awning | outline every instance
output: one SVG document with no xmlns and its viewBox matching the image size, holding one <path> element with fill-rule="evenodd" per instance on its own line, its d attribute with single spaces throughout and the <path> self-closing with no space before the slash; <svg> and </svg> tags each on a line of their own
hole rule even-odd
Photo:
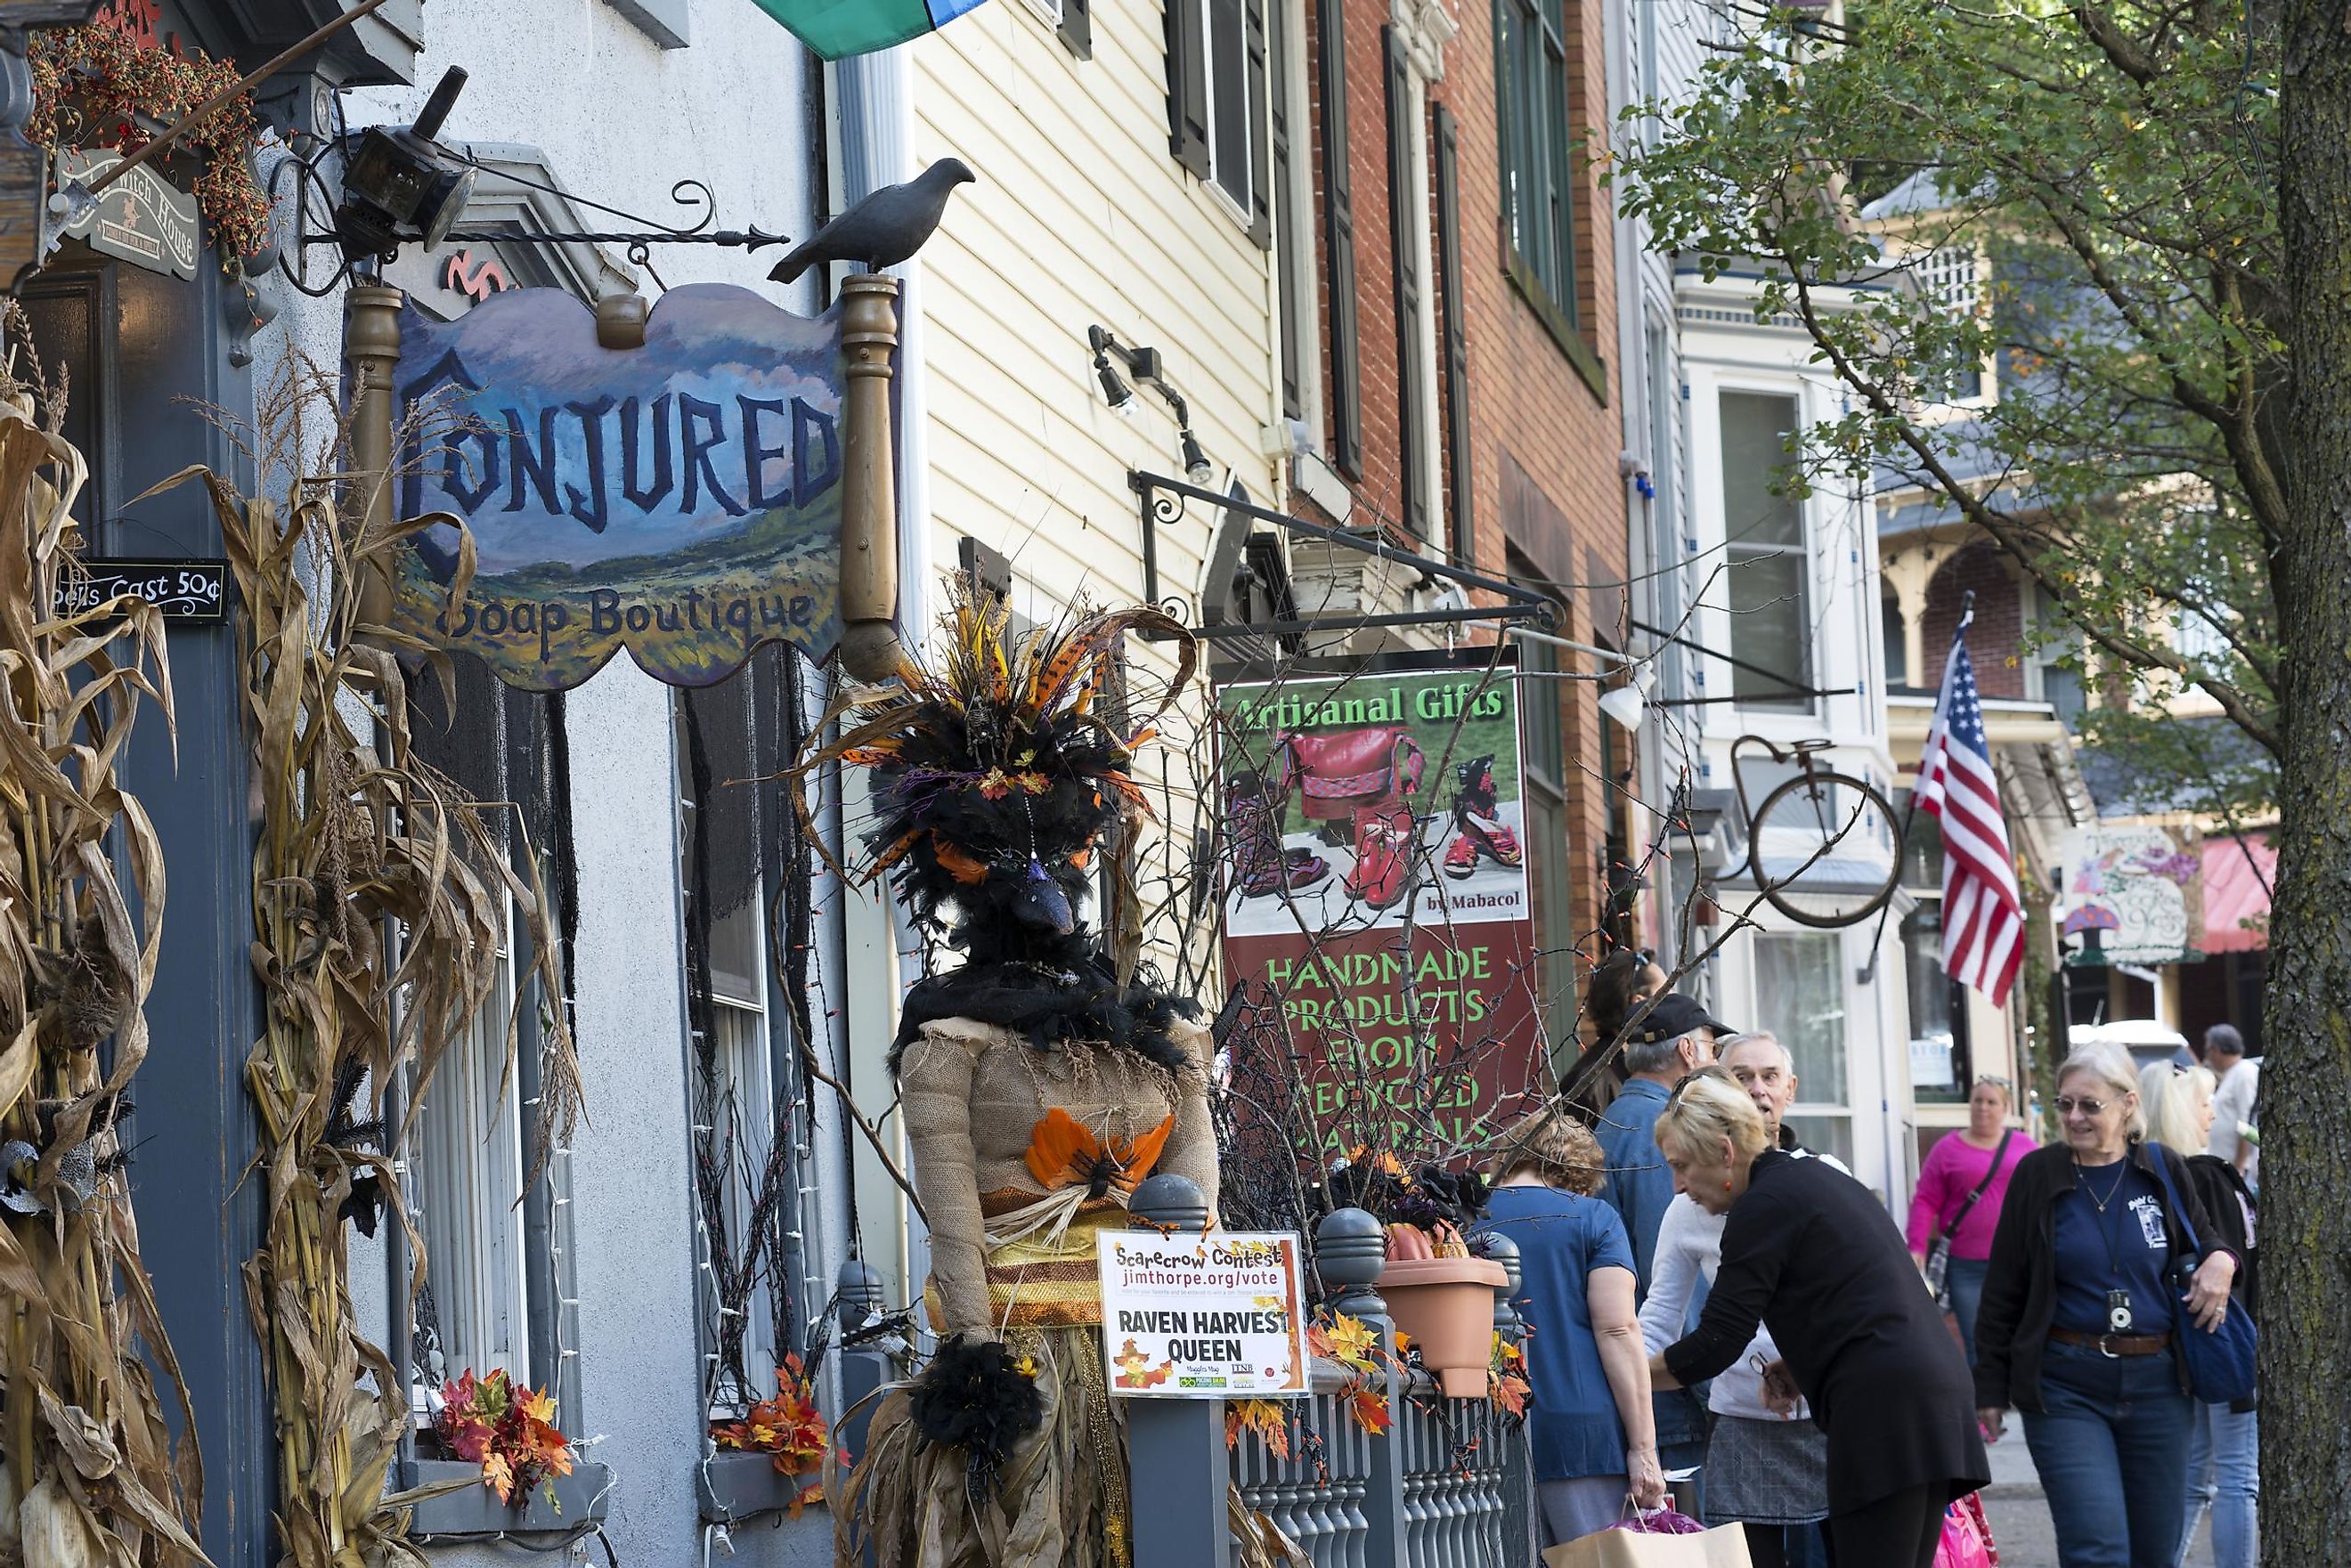
<svg viewBox="0 0 2351 1568">
<path fill-rule="evenodd" d="M 2205 838 L 2201 846 L 2204 932 L 2199 949 L 2208 954 L 2265 949 L 2273 889 L 2276 875 L 2276 856 L 2265 833 Z"/>
</svg>

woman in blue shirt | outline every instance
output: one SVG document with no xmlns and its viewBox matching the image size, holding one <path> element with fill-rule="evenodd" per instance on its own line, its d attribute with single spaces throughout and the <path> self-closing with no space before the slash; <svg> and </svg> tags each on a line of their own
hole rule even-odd
<svg viewBox="0 0 2351 1568">
<path fill-rule="evenodd" d="M 2062 1568 L 2173 1568 L 2185 1521 L 2187 1453 L 2192 1407 L 2179 1343 L 2187 1333 L 2212 1332 L 2225 1316 L 2239 1260 L 2222 1245 L 2179 1155 L 2144 1138 L 2137 1076 L 2127 1058 L 2110 1046 L 2075 1053 L 2058 1070 L 2055 1104 L 2065 1142 L 2032 1152 L 2016 1166 L 1995 1232 L 1978 1326 L 1977 1406 L 1986 1435 L 1997 1441 L 2009 1407 L 2022 1411 L 2026 1438 L 2050 1508 Z M 2202 1249 L 2183 1289 L 2171 1276 L 2191 1232 Z M 2164 1187 L 2166 1167 L 2179 1204 Z"/>
<path fill-rule="evenodd" d="M 1594 1197 L 1604 1176 L 1604 1160 L 1593 1137 L 1573 1116 L 1553 1108 L 1521 1123 L 1500 1155 L 1485 1228 L 1509 1237 L 1521 1251 L 1521 1292 L 1514 1304 L 1532 1331 L 1526 1353 L 1532 1392 L 1530 1430 L 1545 1545 L 1560 1544 L 1604 1528 L 1626 1515 L 1628 1497 L 1644 1509 L 1661 1506 L 1666 1494 L 1655 1445 L 1648 1367 L 1636 1315 L 1635 1260 L 1621 1220 L 1614 1209 Z"/>
</svg>

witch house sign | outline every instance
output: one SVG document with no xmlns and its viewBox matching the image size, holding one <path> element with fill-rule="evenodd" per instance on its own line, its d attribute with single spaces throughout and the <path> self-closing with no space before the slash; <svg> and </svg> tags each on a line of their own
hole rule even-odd
<svg viewBox="0 0 2351 1568">
<path fill-rule="evenodd" d="M 730 284 L 670 289 L 650 312 L 642 348 L 603 348 L 590 308 L 552 287 L 502 290 L 451 322 L 404 308 L 393 383 L 400 441 L 397 504 L 402 517 L 441 517 L 414 533 L 392 587 L 394 628 L 434 644 L 476 653 L 509 685 L 546 691 L 578 685 L 624 646 L 644 671 L 671 685 L 705 685 L 730 675 L 762 642 L 785 640 L 820 660 L 841 641 L 842 538 L 891 528 L 888 499 L 866 495 L 851 426 L 890 422 L 885 390 L 853 386 L 862 334 L 843 330 L 855 298 L 809 319 Z"/>
</svg>

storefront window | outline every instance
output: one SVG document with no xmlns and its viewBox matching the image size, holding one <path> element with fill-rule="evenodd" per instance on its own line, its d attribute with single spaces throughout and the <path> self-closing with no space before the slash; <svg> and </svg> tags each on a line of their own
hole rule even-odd
<svg viewBox="0 0 2351 1568">
<path fill-rule="evenodd" d="M 1848 1092 L 1846 1009 L 1841 940 L 1833 934 L 1761 933 L 1754 939 L 1753 1026 L 1771 1031 L 1787 1046 L 1794 1060 L 1799 1082 L 1798 1099 L 1789 1123 L 1799 1141 L 1850 1162 L 1852 1147 L 1851 1113 Z"/>
</svg>

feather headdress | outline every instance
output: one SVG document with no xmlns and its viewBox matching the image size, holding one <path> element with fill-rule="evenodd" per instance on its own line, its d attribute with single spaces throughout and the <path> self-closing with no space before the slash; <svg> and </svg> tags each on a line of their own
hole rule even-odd
<svg viewBox="0 0 2351 1568">
<path fill-rule="evenodd" d="M 1150 803 L 1131 771 L 1136 752 L 1156 737 L 1155 723 L 1192 678 L 1197 646 L 1172 618 L 1152 607 L 1076 612 L 1051 624 L 1015 630 L 1008 604 L 954 577 L 934 665 L 909 658 L 893 684 L 848 695 L 827 717 L 840 722 L 838 737 L 799 759 L 798 776 L 835 761 L 870 769 L 874 815 L 859 865 L 837 870 L 861 883 L 889 876 L 918 925 L 966 954 L 964 967 L 925 982 L 907 1001 L 901 1040 L 929 1019 L 965 1015 L 1024 1030 L 1040 1046 L 1084 1037 L 1134 1047 L 1162 1060 L 1181 1061 L 1165 1030 L 1187 1008 L 1145 986 L 1123 984 L 1078 916 L 1104 834 L 1123 821 L 1148 817 Z M 1131 630 L 1161 633 L 1176 645 L 1177 668 L 1146 714 L 1133 714 L 1115 688 L 1121 638 Z"/>
</svg>

